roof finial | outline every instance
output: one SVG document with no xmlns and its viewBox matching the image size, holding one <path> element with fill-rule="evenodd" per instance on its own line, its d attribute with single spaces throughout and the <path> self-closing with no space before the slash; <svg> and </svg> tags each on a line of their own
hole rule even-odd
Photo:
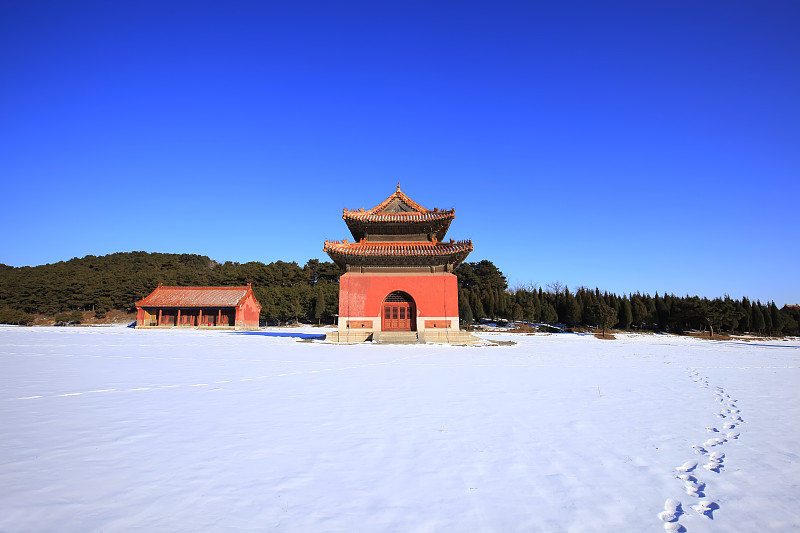
<svg viewBox="0 0 800 533">
<path fill-rule="evenodd" d="M 400 187 L 400 183 L 398 179 L 397 186 L 397 192 L 400 192 L 401 191 Z"/>
</svg>

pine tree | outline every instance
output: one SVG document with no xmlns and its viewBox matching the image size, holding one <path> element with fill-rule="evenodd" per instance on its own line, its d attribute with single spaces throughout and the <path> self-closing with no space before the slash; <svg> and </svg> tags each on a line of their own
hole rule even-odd
<svg viewBox="0 0 800 533">
<path fill-rule="evenodd" d="M 541 307 L 541 314 L 540 321 L 545 323 L 552 324 L 558 321 L 558 315 L 553 305 L 546 301 Z"/>
<path fill-rule="evenodd" d="M 772 325 L 772 330 L 773 334 L 777 335 L 781 335 L 783 331 L 784 323 L 783 317 L 780 312 L 773 300 L 770 304 L 769 309 Z"/>
<path fill-rule="evenodd" d="M 317 287 L 317 293 L 315 301 L 315 307 L 314 316 L 318 321 L 318 325 L 322 324 L 321 323 L 321 319 L 325 312 L 325 298 L 324 293 L 322 288 L 319 284 Z"/>
<path fill-rule="evenodd" d="M 488 318 L 493 321 L 496 316 L 496 301 L 494 291 L 486 288 L 483 292 L 481 299 Z"/>
<path fill-rule="evenodd" d="M 473 319 L 473 315 L 472 310 L 465 292 L 463 289 L 459 289 L 459 313 L 460 317 L 468 326 L 472 324 Z"/>
<path fill-rule="evenodd" d="M 497 311 L 498 315 L 502 318 L 508 318 L 510 313 L 508 308 L 506 294 L 505 290 L 497 286 L 495 290 L 497 297 Z"/>
<path fill-rule="evenodd" d="M 581 310 L 576 300 L 575 296 L 572 295 L 567 287 L 565 287 L 560 304 L 557 308 L 559 322 L 566 324 L 575 324 L 579 322 L 581 318 Z"/>
<path fill-rule="evenodd" d="M 762 312 L 759 305 L 753 302 L 751 307 L 752 311 L 752 329 L 759 333 L 763 333 L 766 323 Z"/>
<path fill-rule="evenodd" d="M 615 325 L 617 321 L 617 312 L 610 306 L 602 302 L 599 302 L 591 305 L 588 311 L 588 315 L 593 323 L 591 324 L 603 329 L 603 336 L 605 336 L 605 330 L 609 329 Z"/>
<path fill-rule="evenodd" d="M 646 295 L 642 298 L 646 306 L 647 310 L 646 322 L 652 324 L 656 324 L 656 312 L 655 303 L 652 297 Z"/>
<path fill-rule="evenodd" d="M 638 325 L 641 329 L 643 326 L 647 316 L 647 309 L 645 305 L 642 301 L 640 295 L 636 294 L 631 296 L 631 301 L 632 315 L 633 323 Z"/>
<path fill-rule="evenodd" d="M 660 330 L 665 330 L 666 326 L 669 322 L 669 313 L 666 305 L 663 299 L 656 293 L 655 298 L 654 296 L 655 314 L 656 322 Z"/>
<path fill-rule="evenodd" d="M 591 308 L 597 302 L 595 302 L 593 293 L 584 289 L 580 289 L 579 292 L 581 304 L 581 323 L 591 325 L 593 320 Z"/>
<path fill-rule="evenodd" d="M 576 323 L 581 323 L 581 319 L 583 314 L 583 306 L 581 300 L 577 298 L 573 298 L 573 302 L 572 305 Z"/>
<path fill-rule="evenodd" d="M 741 302 L 737 302 L 737 310 L 741 316 L 739 323 L 739 331 L 744 332 L 750 331 L 752 322 L 751 315 L 752 311 L 751 307 L 747 298 L 743 298 Z"/>
<path fill-rule="evenodd" d="M 610 329 L 614 327 L 618 322 L 618 313 L 612 306 L 604 304 L 599 304 L 600 309 L 599 313 L 600 317 L 600 325 L 604 331 L 602 333 L 604 337 L 606 329 Z"/>
<path fill-rule="evenodd" d="M 633 319 L 631 306 L 629 300 L 626 298 L 622 300 L 619 315 L 619 322 L 622 327 L 627 330 L 630 329 Z"/>
<path fill-rule="evenodd" d="M 473 289 L 470 293 L 470 306 L 472 310 L 473 320 L 479 320 L 487 315 L 482 304 L 480 296 L 478 294 L 477 289 Z"/>
<path fill-rule="evenodd" d="M 521 305 L 515 302 L 512 306 L 511 318 L 515 321 L 519 321 L 523 320 L 523 309 Z"/>
<path fill-rule="evenodd" d="M 532 293 L 530 300 L 530 307 L 526 307 L 525 313 L 526 315 L 526 320 L 533 321 L 538 321 L 540 318 L 540 301 L 538 293 L 534 290 Z"/>
<path fill-rule="evenodd" d="M 800 309 L 795 307 L 791 309 L 789 313 L 791 321 L 790 332 L 795 335 L 800 333 Z"/>
<path fill-rule="evenodd" d="M 759 303 L 760 310 L 764 319 L 764 329 L 767 333 L 771 333 L 773 329 L 772 317 L 769 311 L 769 307 L 763 306 Z"/>
</svg>

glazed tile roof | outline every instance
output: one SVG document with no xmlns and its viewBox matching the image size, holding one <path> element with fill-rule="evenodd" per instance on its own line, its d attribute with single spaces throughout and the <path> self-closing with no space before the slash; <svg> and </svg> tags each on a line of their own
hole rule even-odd
<svg viewBox="0 0 800 533">
<path fill-rule="evenodd" d="M 446 210 L 435 209 L 431 210 L 427 209 L 410 199 L 400 188 L 398 183 L 396 191 L 385 200 L 371 209 L 367 210 L 362 209 L 356 210 L 343 209 L 343 218 L 372 222 L 424 222 L 450 219 L 454 218 L 454 209 Z M 392 207 L 397 207 L 401 203 L 410 211 L 402 211 L 388 210 Z"/>
<path fill-rule="evenodd" d="M 462 262 L 473 249 L 471 241 L 444 242 L 444 238 L 453 219 L 455 210 L 426 209 L 412 200 L 402 192 L 398 183 L 396 191 L 381 203 L 369 210 L 343 210 L 343 217 L 356 242 L 338 241 L 326 241 L 323 250 L 339 265 L 345 267 L 355 264 L 366 266 L 421 266 L 456 265 Z"/>
<path fill-rule="evenodd" d="M 372 222 L 423 222 L 441 220 L 445 220 L 454 218 L 454 209 L 443 211 L 413 212 L 380 212 L 376 213 L 371 211 L 354 211 L 345 209 L 343 212 L 343 219 L 354 219 Z"/>
<path fill-rule="evenodd" d="M 406 194 L 401 191 L 399 182 L 398 182 L 396 191 L 385 200 L 369 211 L 382 211 L 384 210 L 397 199 L 401 201 L 414 211 L 421 212 L 425 212 L 430 211 L 409 198 Z"/>
<path fill-rule="evenodd" d="M 346 241 L 325 241 L 323 252 L 354 256 L 401 256 L 405 257 L 424 256 L 442 256 L 473 251 L 472 241 L 452 241 L 448 243 L 432 242 L 366 242 L 350 243 Z"/>
<path fill-rule="evenodd" d="M 134 304 L 138 307 L 236 307 L 247 294 L 250 289 L 250 286 L 240 287 L 171 287 L 159 285 L 151 294 Z"/>
</svg>

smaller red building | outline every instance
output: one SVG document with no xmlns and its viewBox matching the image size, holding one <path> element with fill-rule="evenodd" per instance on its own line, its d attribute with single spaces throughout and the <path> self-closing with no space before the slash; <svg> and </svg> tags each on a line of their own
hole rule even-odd
<svg viewBox="0 0 800 533">
<path fill-rule="evenodd" d="M 240 330 L 258 329 L 261 306 L 256 299 L 249 284 L 245 287 L 170 287 L 160 284 L 150 295 L 135 303 L 137 310 L 137 328 L 199 327 L 226 328 Z"/>
</svg>

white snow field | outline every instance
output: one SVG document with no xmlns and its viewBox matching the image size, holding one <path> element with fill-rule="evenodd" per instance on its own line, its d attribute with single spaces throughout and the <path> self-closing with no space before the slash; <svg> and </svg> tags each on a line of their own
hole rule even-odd
<svg viewBox="0 0 800 533">
<path fill-rule="evenodd" d="M 512 346 L 466 347 L 435 345 L 336 345 L 271 336 L 195 330 L 135 330 L 121 327 L 53 328 L 0 327 L 0 532 L 251 531 L 330 532 L 633 532 L 656 531 L 721 532 L 800 531 L 800 341 L 722 342 L 661 335 L 623 335 L 612 341 L 585 335 L 483 335 L 518 342 Z"/>
</svg>

